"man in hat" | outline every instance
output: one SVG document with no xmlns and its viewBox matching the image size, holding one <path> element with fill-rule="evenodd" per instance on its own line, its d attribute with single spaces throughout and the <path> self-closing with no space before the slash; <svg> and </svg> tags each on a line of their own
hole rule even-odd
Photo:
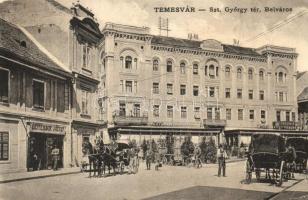
<svg viewBox="0 0 308 200">
<path fill-rule="evenodd" d="M 57 170 L 58 168 L 58 163 L 60 150 L 59 149 L 55 144 L 51 152 L 53 164 L 53 170 Z"/>
<path fill-rule="evenodd" d="M 226 176 L 225 170 L 226 172 L 226 166 L 225 159 L 227 158 L 227 154 L 223 146 L 223 145 L 220 144 L 218 149 L 217 152 L 218 168 L 218 177 L 222 176 L 221 175 L 221 171 L 224 171 L 222 172 L 224 177 Z"/>
</svg>

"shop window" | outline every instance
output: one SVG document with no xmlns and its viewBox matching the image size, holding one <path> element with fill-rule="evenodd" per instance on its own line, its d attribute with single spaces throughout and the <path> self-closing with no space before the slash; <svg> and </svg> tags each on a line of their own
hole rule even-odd
<svg viewBox="0 0 308 200">
<path fill-rule="evenodd" d="M 173 68 L 172 70 L 172 61 L 168 60 L 170 61 L 167 61 L 167 70 L 166 68 L 167 72 L 172 72 Z"/>
<path fill-rule="evenodd" d="M 153 108 L 153 116 L 155 117 L 159 117 L 159 105 L 154 105 Z"/>
<path fill-rule="evenodd" d="M 156 59 L 154 60 L 153 61 L 153 71 L 158 71 L 159 69 L 159 63 L 157 59 Z"/>
<path fill-rule="evenodd" d="M 238 120 L 243 120 L 243 109 L 238 109 Z"/>
<path fill-rule="evenodd" d="M 198 64 L 193 64 L 193 73 L 194 75 L 198 75 Z"/>
<path fill-rule="evenodd" d="M 231 120 L 232 119 L 231 110 L 232 109 L 228 108 L 226 110 L 226 120 Z"/>
<path fill-rule="evenodd" d="M 130 56 L 126 56 L 125 59 L 125 68 L 128 69 L 132 69 L 132 57 Z"/>
<path fill-rule="evenodd" d="M 0 102 L 8 103 L 9 97 L 9 71 L 0 69 Z"/>
<path fill-rule="evenodd" d="M 33 80 L 33 107 L 39 109 L 44 109 L 45 91 L 45 83 L 42 81 Z"/>
<path fill-rule="evenodd" d="M 159 83 L 153 83 L 153 94 L 159 94 Z"/>
<path fill-rule="evenodd" d="M 120 103 L 119 106 L 119 116 L 121 116 L 125 117 L 126 115 L 126 104 L 124 103 Z"/>
<path fill-rule="evenodd" d="M 186 106 L 182 106 L 181 109 L 181 118 L 187 118 L 187 107 Z"/>
<path fill-rule="evenodd" d="M 7 132 L 0 132 L 0 159 L 1 161 L 8 160 L 9 160 L 9 133 Z"/>
<path fill-rule="evenodd" d="M 186 93 L 186 85 L 180 85 L 180 95 L 185 95 Z"/>
<path fill-rule="evenodd" d="M 198 96 L 199 94 L 199 86 L 193 86 L 193 96 Z"/>
<path fill-rule="evenodd" d="M 167 106 L 167 117 L 169 118 L 173 118 L 173 106 Z"/>
<path fill-rule="evenodd" d="M 185 67 L 185 63 L 183 62 L 180 63 L 180 68 L 181 74 L 185 74 L 185 69 L 186 71 Z"/>
</svg>

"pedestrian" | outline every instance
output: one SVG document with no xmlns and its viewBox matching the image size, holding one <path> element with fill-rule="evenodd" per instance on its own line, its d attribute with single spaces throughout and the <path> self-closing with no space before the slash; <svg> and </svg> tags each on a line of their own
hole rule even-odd
<svg viewBox="0 0 308 200">
<path fill-rule="evenodd" d="M 195 162 L 195 166 L 196 168 L 200 168 L 202 167 L 201 158 L 201 149 L 197 144 L 196 147 L 194 151 Z"/>
<path fill-rule="evenodd" d="M 59 153 L 60 152 L 59 147 L 58 149 L 56 145 L 55 144 L 51 152 L 53 164 L 53 170 L 57 170 L 58 168 Z"/>
<path fill-rule="evenodd" d="M 135 173 L 135 167 L 136 161 L 135 157 L 136 155 L 134 149 L 135 148 L 131 148 L 128 150 L 129 164 L 129 169 L 128 174 Z"/>
<path fill-rule="evenodd" d="M 226 166 L 225 159 L 227 158 L 227 154 L 225 150 L 221 144 L 220 144 L 218 149 L 217 151 L 218 167 L 218 177 L 222 176 L 221 175 L 221 170 L 223 175 L 225 178 L 226 174 Z"/>
<path fill-rule="evenodd" d="M 147 170 L 151 170 L 151 165 L 152 157 L 151 150 L 149 149 L 147 149 L 146 154 L 146 162 Z"/>
</svg>

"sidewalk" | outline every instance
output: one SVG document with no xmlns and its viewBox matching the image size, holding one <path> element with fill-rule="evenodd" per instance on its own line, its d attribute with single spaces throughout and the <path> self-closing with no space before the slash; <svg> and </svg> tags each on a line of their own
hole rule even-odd
<svg viewBox="0 0 308 200">
<path fill-rule="evenodd" d="M 29 180 L 33 179 L 50 177 L 63 175 L 74 174 L 80 173 L 80 168 L 78 167 L 75 167 L 71 168 L 66 168 L 60 169 L 56 171 L 50 170 L 44 170 L 28 172 L 18 172 L 14 173 L 0 174 L 0 184 L 5 183 L 13 182 L 18 181 Z"/>
</svg>

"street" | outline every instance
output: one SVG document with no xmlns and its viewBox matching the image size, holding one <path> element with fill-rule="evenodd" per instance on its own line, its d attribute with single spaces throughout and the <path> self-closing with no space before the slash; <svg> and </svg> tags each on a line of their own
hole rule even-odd
<svg viewBox="0 0 308 200">
<path fill-rule="evenodd" d="M 135 175 L 130 175 L 126 174 L 99 178 L 88 178 L 88 173 L 83 173 L 30 180 L 0 184 L 0 198 L 4 200 L 40 200 L 73 199 L 71 200 L 97 199 L 116 200 L 133 199 L 163 200 L 172 199 L 308 199 L 308 180 L 303 180 L 304 176 L 296 174 L 296 179 L 287 181 L 283 183 L 282 187 L 277 187 L 269 182 L 263 181 L 257 183 L 254 178 L 252 184 L 247 184 L 243 183 L 244 175 L 244 162 L 227 163 L 227 177 L 217 177 L 217 166 L 213 164 L 205 165 L 202 169 L 198 169 L 178 166 L 164 166 L 157 171 L 153 169 L 149 171 L 145 169 L 144 163 L 141 163 L 139 173 Z"/>
</svg>

